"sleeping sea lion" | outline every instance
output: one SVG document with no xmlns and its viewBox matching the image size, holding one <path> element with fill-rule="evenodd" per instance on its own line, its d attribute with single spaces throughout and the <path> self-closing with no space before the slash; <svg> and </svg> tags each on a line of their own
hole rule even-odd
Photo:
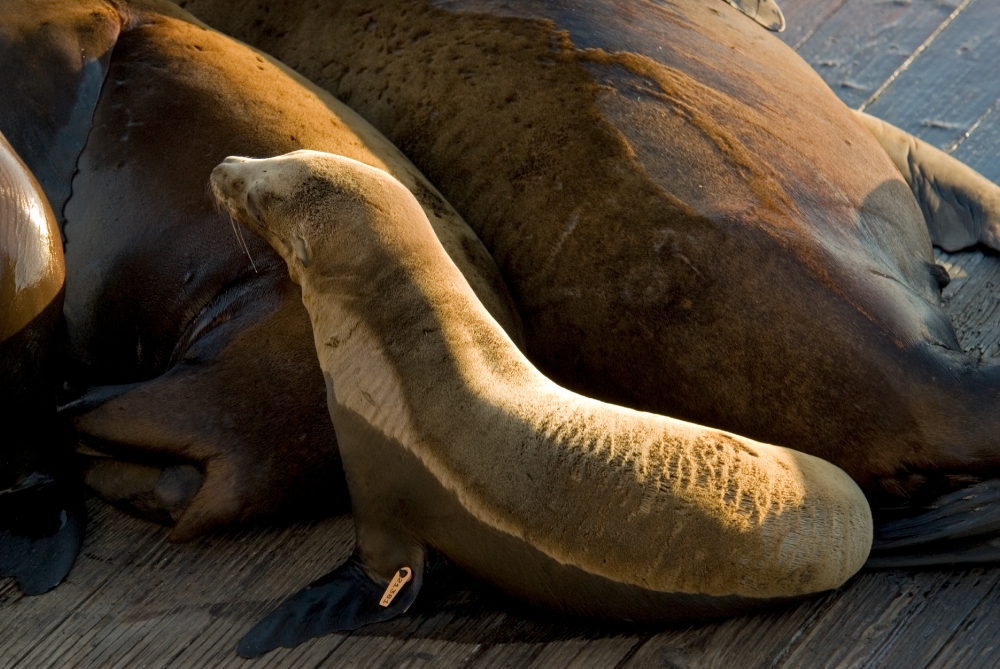
<svg viewBox="0 0 1000 669">
<path fill-rule="evenodd" d="M 102 494 L 135 512 L 176 524 L 170 538 L 182 541 L 221 524 L 291 515 L 316 515 L 343 508 L 346 498 L 333 431 L 325 409 L 323 380 L 312 349 L 309 319 L 279 257 L 257 238 L 241 239 L 228 216 L 219 211 L 205 188 L 211 169 L 228 154 L 237 153 L 265 157 L 304 147 L 335 151 L 389 171 L 417 192 L 444 244 L 497 319 L 518 339 L 519 320 L 491 258 L 460 218 L 402 154 L 355 113 L 271 59 L 204 26 L 171 3 L 50 0 L 36 3 L 0 2 L 0 75 L 20 96 L 16 104 L 0 103 L 0 125 L 30 165 L 41 170 L 65 221 L 67 281 L 65 304 L 69 351 L 66 374 L 71 385 L 86 392 L 63 409 L 88 446 L 116 459 L 94 458 L 85 479 Z"/>
<path fill-rule="evenodd" d="M 696 0 L 542 3 L 519 0 L 319 0 L 305 5 L 289 0 L 265 0 L 248 9 L 217 0 L 185 0 L 185 6 L 208 22 L 277 56 L 357 110 L 406 152 L 474 228 L 500 266 L 525 324 L 528 357 L 552 380 L 581 394 L 803 450 L 843 467 L 879 506 L 926 499 L 996 473 L 1000 464 L 1000 362 L 964 353 L 938 300 L 948 274 L 935 264 L 931 242 L 997 244 L 1000 190 L 951 158 L 876 120 L 850 111 L 798 54 L 725 3 Z M 1000 520 L 1000 514 L 989 512 L 982 527 Z"/>
<path fill-rule="evenodd" d="M 51 359 L 63 300 L 65 268 L 58 228 L 51 208 L 37 181 L 0 133 L 0 576 L 14 577 L 23 593 L 37 595 L 56 586 L 70 570 L 81 544 L 85 514 L 78 485 L 74 485 L 69 459 L 72 451 L 55 413 L 55 385 Z"/>
<path fill-rule="evenodd" d="M 437 240 L 419 204 L 406 188 L 386 173 L 346 158 L 306 150 L 266 160 L 230 157 L 212 172 L 211 184 L 218 200 L 237 220 L 269 242 L 285 261 L 312 319 L 315 346 L 326 381 L 329 412 L 337 433 L 354 512 L 358 543 L 351 561 L 289 600 L 243 639 L 239 654 L 252 657 L 280 645 L 293 646 L 310 637 L 393 617 L 407 608 L 419 590 L 426 548 L 436 549 L 478 577 L 527 601 L 570 613 L 642 621 L 692 621 L 737 614 L 839 586 L 862 566 L 869 553 L 872 528 L 868 503 L 857 485 L 840 469 L 818 458 L 696 425 L 591 400 L 557 386 L 535 369 L 480 303 Z"/>
</svg>

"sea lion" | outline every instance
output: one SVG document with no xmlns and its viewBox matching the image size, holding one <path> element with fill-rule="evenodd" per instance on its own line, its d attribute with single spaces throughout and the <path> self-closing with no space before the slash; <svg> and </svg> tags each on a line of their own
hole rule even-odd
<svg viewBox="0 0 1000 669">
<path fill-rule="evenodd" d="M 997 241 L 987 233 L 1000 218 L 998 189 L 959 163 L 848 109 L 796 52 L 725 4 L 688 0 L 552 3 L 499 0 L 322 0 L 304 5 L 286 0 L 266 0 L 248 9 L 217 0 L 185 0 L 185 6 L 208 22 L 277 56 L 358 110 L 406 152 L 474 228 L 499 265 L 524 321 L 529 357 L 550 379 L 581 394 L 803 450 L 839 465 L 881 506 L 920 501 L 997 473 L 1000 457 L 1000 361 L 977 359 L 964 353 L 938 300 L 948 274 L 935 264 L 930 238 Z"/>
<path fill-rule="evenodd" d="M 81 545 L 85 516 L 79 486 L 74 484 L 70 464 L 71 449 L 55 413 L 55 376 L 51 367 L 63 299 L 65 268 L 58 228 L 51 208 L 37 181 L 0 133 L 0 431 L 0 576 L 13 577 L 26 595 L 40 594 L 56 586 L 70 570 Z"/>
<path fill-rule="evenodd" d="M 12 128 L 11 142 L 23 150 L 26 163 L 43 168 L 61 151 L 69 156 L 48 173 L 52 192 L 70 194 L 63 207 L 67 277 L 65 308 L 69 348 L 65 373 L 72 388 L 86 391 L 63 408 L 86 445 L 116 459 L 93 458 L 85 479 L 103 495 L 137 513 L 176 524 L 170 538 L 180 541 L 229 522 L 329 513 L 344 508 L 346 498 L 333 431 L 326 414 L 322 376 L 312 351 L 309 319 L 278 255 L 254 238 L 240 240 L 229 217 L 217 209 L 205 187 L 211 170 L 226 154 L 239 153 L 265 157 L 304 147 L 335 151 L 389 171 L 417 192 L 445 245 L 498 320 L 517 338 L 520 322 L 490 256 L 460 218 L 402 154 L 354 112 L 271 59 L 204 26 L 169 2 L 52 1 L 28 4 L 11 0 L 1 5 L 0 69 L 9 88 L 19 90 L 18 104 L 0 104 L 0 129 Z M 22 69 L 23 53 L 38 58 L 44 67 Z"/>
<path fill-rule="evenodd" d="M 357 543 L 353 559 L 288 601 L 240 642 L 240 655 L 254 656 L 280 645 L 293 646 L 310 637 L 391 617 L 406 609 L 419 591 L 426 549 L 433 548 L 492 585 L 534 603 L 570 613 L 642 621 L 694 621 L 752 611 L 766 605 L 837 587 L 861 567 L 869 553 L 872 525 L 866 497 L 842 470 L 818 458 L 712 429 L 590 400 L 555 385 L 534 368 L 480 303 L 440 245 L 416 198 L 389 174 L 349 159 L 308 150 L 262 161 L 230 156 L 212 172 L 211 184 L 218 200 L 238 221 L 263 238 L 283 257 L 312 319 L 315 346 L 326 381 L 329 412 L 337 433 L 354 512 Z"/>
</svg>

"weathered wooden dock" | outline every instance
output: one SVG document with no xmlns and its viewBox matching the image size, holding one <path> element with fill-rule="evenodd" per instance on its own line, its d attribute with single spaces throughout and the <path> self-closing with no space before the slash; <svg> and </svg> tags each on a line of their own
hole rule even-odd
<svg viewBox="0 0 1000 669">
<path fill-rule="evenodd" d="M 870 667 L 910 669 L 961 667 L 991 669 L 1000 665 L 1000 568 L 861 573 L 840 590 L 784 611 L 680 629 L 650 629 L 567 620 L 525 607 L 492 592 L 445 565 L 434 569 L 421 599 L 405 617 L 349 634 L 335 635 L 247 662 L 234 654 L 238 638 L 279 601 L 347 557 L 353 540 L 351 520 L 345 517 L 285 528 L 226 532 L 184 546 L 166 543 L 166 531 L 91 500 L 89 532 L 77 564 L 62 587 L 41 597 L 22 597 L 9 579 L 0 580 L 0 668 L 253 667 L 460 667 L 468 669 L 539 667 L 693 668 L 712 667 L 815 669 L 822 667 Z M 806 58 L 850 107 L 861 107 L 949 151 L 995 181 L 1000 181 L 1000 7 L 996 0 L 780 0 L 790 27 L 782 37 Z M 974 251 L 940 256 L 954 279 L 943 295 L 964 346 L 991 357 L 1000 354 L 1000 257 Z"/>
</svg>

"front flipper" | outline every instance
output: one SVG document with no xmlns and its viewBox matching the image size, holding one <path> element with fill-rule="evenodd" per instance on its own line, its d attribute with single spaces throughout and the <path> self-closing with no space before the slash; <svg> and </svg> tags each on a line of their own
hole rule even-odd
<svg viewBox="0 0 1000 669">
<path fill-rule="evenodd" d="M 390 580 L 370 576 L 357 548 L 350 558 L 340 567 L 319 579 L 288 599 L 243 637 L 238 648 L 239 656 L 252 658 L 279 647 L 294 647 L 309 639 L 340 631 L 350 631 L 365 625 L 389 620 L 407 611 L 417 597 L 423 580 L 424 560 L 422 556 L 412 564 L 401 566 Z"/>
<path fill-rule="evenodd" d="M 727 2 L 769 30 L 777 32 L 783 32 L 786 26 L 784 17 L 780 8 L 774 0 L 727 0 Z"/>
<path fill-rule="evenodd" d="M 85 474 L 86 480 L 102 497 L 144 517 L 175 524 L 170 540 L 185 541 L 232 522 L 270 522 L 292 518 L 316 518 L 345 509 L 347 497 L 335 435 L 325 404 L 323 381 L 310 338 L 259 337 L 257 331 L 243 332 L 221 352 L 211 351 L 191 361 L 182 361 L 154 379 L 136 384 L 93 388 L 80 399 L 59 409 L 72 424 L 85 444 L 117 461 L 92 461 Z M 309 347 L 312 363 L 298 351 Z"/>
<path fill-rule="evenodd" d="M 892 568 L 1000 562 L 1000 480 L 989 480 L 941 497 L 928 507 L 926 512 L 916 516 L 891 521 L 876 527 L 872 550 L 866 568 Z"/>
<path fill-rule="evenodd" d="M 913 192 L 922 210 L 933 244 L 949 252 L 956 251 L 980 243 L 1000 251 L 1000 188 L 974 170 L 953 157 L 892 125 L 862 112 L 856 112 L 859 119 L 880 143 Z"/>
<path fill-rule="evenodd" d="M 86 521 L 86 512 L 79 486 L 61 482 L 51 482 L 29 488 L 0 495 L 0 576 L 13 577 L 24 594 L 37 595 L 49 591 L 61 582 L 72 568 L 82 543 Z"/>
</svg>

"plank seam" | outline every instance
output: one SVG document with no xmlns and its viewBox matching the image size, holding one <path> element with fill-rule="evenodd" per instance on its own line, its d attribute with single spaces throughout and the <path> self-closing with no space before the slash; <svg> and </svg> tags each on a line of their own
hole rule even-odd
<svg viewBox="0 0 1000 669">
<path fill-rule="evenodd" d="M 970 126 L 968 130 L 961 135 L 957 140 L 944 150 L 946 153 L 951 154 L 968 139 L 971 134 L 982 124 L 982 122 L 994 112 L 1000 104 L 1000 99 L 998 99 Z"/>
<path fill-rule="evenodd" d="M 786 663 L 790 654 L 798 647 L 804 637 L 807 637 L 834 606 L 839 601 L 845 596 L 847 586 L 843 586 L 835 594 L 827 596 L 825 600 L 815 606 L 814 610 L 798 628 L 779 653 L 774 657 L 767 669 L 776 669 Z"/>
<path fill-rule="evenodd" d="M 796 51 L 824 25 L 828 21 L 839 12 L 842 7 L 846 4 L 848 0 L 841 0 L 840 4 L 821 22 L 806 33 L 792 48 Z"/>
<path fill-rule="evenodd" d="M 960 4 L 938 27 L 890 76 L 858 109 L 858 111 L 863 111 L 877 99 L 929 46 L 938 36 L 941 32 L 947 28 L 967 6 L 971 4 L 974 0 L 963 0 Z"/>
<path fill-rule="evenodd" d="M 633 645 L 615 665 L 612 669 L 623 669 L 641 649 L 644 646 L 655 636 L 652 632 L 639 637 Z"/>
<path fill-rule="evenodd" d="M 938 659 L 952 641 L 963 629 L 969 619 L 977 610 L 1000 586 L 1000 582 L 996 582 L 979 601 L 975 606 L 971 607 L 966 615 L 955 628 L 952 633 L 940 646 L 935 653 L 921 669 L 934 666 Z"/>
</svg>

